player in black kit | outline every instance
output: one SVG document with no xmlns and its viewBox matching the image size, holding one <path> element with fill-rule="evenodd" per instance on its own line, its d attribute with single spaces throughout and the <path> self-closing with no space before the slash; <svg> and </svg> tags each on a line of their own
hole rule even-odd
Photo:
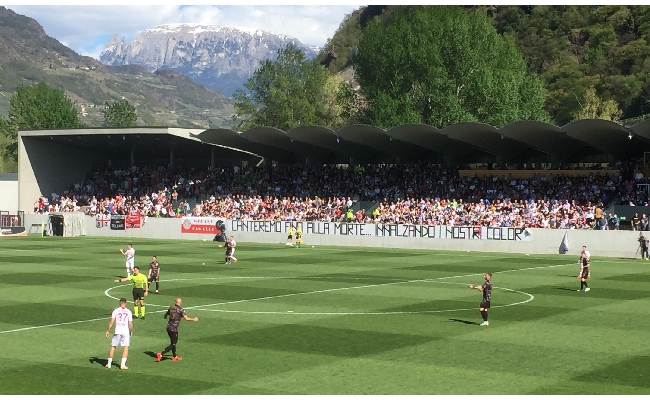
<svg viewBox="0 0 650 400">
<path fill-rule="evenodd" d="M 155 294 L 159 294 L 159 278 L 160 266 L 155 255 L 152 257 L 152 261 L 150 264 L 148 275 L 148 282 L 150 283 L 154 281 L 155 281 L 156 285 L 156 287 Z"/>
<path fill-rule="evenodd" d="M 225 260 L 225 264 L 231 264 L 231 260 L 232 252 L 233 249 L 230 244 L 230 239 L 229 237 L 226 241 L 225 248 L 226 246 Z"/>
<path fill-rule="evenodd" d="M 183 359 L 176 354 L 176 346 L 178 339 L 178 330 L 181 319 L 185 319 L 187 321 L 192 321 L 197 322 L 199 317 L 194 317 L 194 318 L 187 316 L 182 306 L 182 298 L 176 298 L 174 305 L 170 307 L 164 315 L 165 320 L 169 317 L 169 319 L 166 330 L 170 339 L 170 344 L 163 351 L 156 354 L 157 361 L 160 362 L 164 354 L 172 350 L 172 361 L 180 361 Z"/>
<path fill-rule="evenodd" d="M 577 291 L 583 291 L 587 292 L 590 291 L 587 281 L 590 277 L 590 253 L 587 249 L 586 246 L 582 246 L 582 249 L 579 261 L 580 269 L 579 274 L 577 278 L 581 280 L 581 288 Z"/>
<path fill-rule="evenodd" d="M 488 317 L 488 311 L 490 307 L 491 296 L 492 288 L 492 284 L 491 280 L 492 274 L 488 272 L 484 275 L 485 281 L 484 285 L 479 286 L 471 285 L 467 286 L 471 289 L 476 289 L 481 292 L 482 292 L 483 296 L 482 300 L 480 304 L 479 309 L 483 318 L 484 322 L 479 325 L 482 326 L 489 326 Z"/>
</svg>

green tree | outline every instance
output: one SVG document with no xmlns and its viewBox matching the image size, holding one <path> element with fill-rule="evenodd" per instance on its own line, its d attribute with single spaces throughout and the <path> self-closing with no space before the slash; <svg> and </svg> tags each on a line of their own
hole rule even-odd
<svg viewBox="0 0 650 400">
<path fill-rule="evenodd" d="M 600 98 L 597 93 L 595 88 L 592 86 L 585 91 L 584 100 L 580 104 L 582 108 L 573 115 L 576 120 L 583 119 L 590 119 L 594 118 L 608 120 L 612 121 L 617 120 L 621 117 L 622 113 L 616 101 L 611 99 L 606 101 Z"/>
<path fill-rule="evenodd" d="M 499 127 L 513 121 L 524 119 L 549 120 L 544 110 L 545 90 L 537 75 L 527 75 L 525 61 L 513 42 L 498 34 L 486 15 L 478 11 L 469 13 L 459 6 L 415 7 L 395 14 L 385 27 L 376 20 L 367 26 L 359 45 L 359 52 L 353 59 L 357 78 L 369 107 L 364 114 L 364 122 L 386 128 L 405 123 L 425 123 L 441 128 L 458 122 L 479 121 Z"/>
<path fill-rule="evenodd" d="M 15 164 L 17 161 L 17 130 L 54 129 L 79 128 L 83 126 L 78 117 L 72 102 L 66 95 L 63 90 L 53 88 L 42 82 L 40 83 L 28 86 L 20 86 L 11 97 L 8 117 L 0 122 L 0 134 L 4 136 L 5 146 L 5 153 Z"/>
<path fill-rule="evenodd" d="M 130 103 L 126 100 L 119 100 L 111 103 L 107 103 L 103 112 L 104 116 L 104 127 L 131 127 L 136 126 L 136 122 L 138 117 L 135 106 Z"/>
<path fill-rule="evenodd" d="M 0 172 L 17 172 L 17 137 L 18 129 L 13 125 L 9 124 L 6 118 L 0 116 Z"/>
<path fill-rule="evenodd" d="M 233 119 L 242 121 L 234 128 L 242 130 L 257 126 L 271 126 L 279 129 L 286 130 L 302 125 L 327 125 L 328 111 L 323 99 L 328 97 L 325 88 L 329 73 L 326 69 L 314 60 L 308 60 L 300 49 L 289 43 L 285 48 L 278 50 L 278 55 L 276 59 L 263 61 L 250 79 L 244 85 L 248 93 L 240 89 L 233 94 L 236 113 Z"/>
<path fill-rule="evenodd" d="M 338 108 L 341 126 L 348 125 L 352 125 L 361 122 L 361 115 L 366 109 L 366 103 L 360 93 L 352 88 L 348 82 L 341 82 L 336 93 L 336 104 Z"/>
<path fill-rule="evenodd" d="M 648 77 L 650 70 L 650 8 L 646 6 L 609 5 L 603 6 L 557 6 L 537 5 L 526 11 L 521 6 L 499 6 L 495 23 L 497 30 L 515 39 L 518 48 L 525 56 L 530 72 L 539 73 L 548 92 L 546 108 L 556 124 L 563 125 L 574 119 L 577 114 L 583 111 L 583 96 L 592 85 L 600 97 L 606 100 L 614 100 L 622 110 L 624 118 L 634 118 L 649 112 L 650 87 Z"/>
</svg>

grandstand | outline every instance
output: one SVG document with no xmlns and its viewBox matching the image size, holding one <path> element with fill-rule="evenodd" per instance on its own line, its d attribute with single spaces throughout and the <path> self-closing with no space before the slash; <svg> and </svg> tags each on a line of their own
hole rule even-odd
<svg viewBox="0 0 650 400">
<path fill-rule="evenodd" d="M 177 193 L 164 211 L 177 210 L 183 198 L 183 214 L 188 216 L 200 201 L 206 209 L 210 196 L 263 196 L 265 201 L 252 201 L 255 205 L 270 203 L 274 195 L 302 198 L 328 198 L 328 216 L 317 210 L 296 210 L 306 218 L 331 220 L 335 218 L 367 222 L 389 219 L 398 223 L 451 223 L 442 216 L 436 221 L 432 214 L 436 206 L 457 200 L 475 203 L 492 195 L 493 199 L 519 201 L 542 198 L 564 202 L 578 201 L 577 205 L 595 208 L 598 203 L 646 206 L 648 199 L 645 181 L 634 180 L 634 173 L 640 168 L 629 160 L 642 159 L 650 144 L 650 122 L 639 122 L 629 128 L 604 120 L 580 120 L 561 128 L 539 121 L 520 121 L 498 129 L 482 123 L 461 123 L 439 130 L 426 125 L 408 124 L 395 127 L 387 131 L 367 125 L 347 126 L 335 132 L 326 128 L 309 126 L 296 128 L 286 132 L 271 127 L 258 127 L 242 132 L 223 129 L 190 129 L 154 127 L 21 131 L 19 135 L 19 206 L 21 210 L 46 211 L 34 200 L 56 194 L 87 179 L 91 171 L 121 167 L 164 166 L 169 173 L 178 167 L 192 170 L 184 178 L 198 174 L 203 179 L 217 167 L 229 172 L 237 164 L 260 178 L 260 182 L 234 183 L 232 175 L 218 177 L 233 184 L 217 193 L 204 189 Z M 391 200 L 401 207 L 406 198 L 407 208 L 431 200 L 436 203 L 427 215 L 395 218 Z M 378 180 L 379 171 L 351 170 L 343 174 L 334 165 L 372 165 L 403 181 L 397 184 L 388 179 Z M 540 178 L 543 183 L 529 192 L 527 184 Z M 228 213 L 209 216 L 240 217 L 240 210 Z M 390 211 L 393 216 L 373 214 L 376 208 Z M 263 180 L 264 171 L 274 172 L 274 178 Z M 119 212 L 126 214 L 132 205 L 123 204 Z M 349 208 L 354 212 L 354 218 L 341 214 Z M 589 217 L 574 226 L 587 227 Z M 561 182 L 560 175 L 570 177 L 570 182 Z M 540 221 L 522 226 L 539 227 Z M 415 169 L 403 168 L 408 165 L 421 165 Z M 341 182 L 347 182 L 347 188 L 341 188 Z M 438 180 L 443 175 L 451 180 Z M 632 210 L 622 211 L 632 216 Z M 285 213 L 273 218 L 287 217 Z M 270 215 L 256 215 L 258 219 Z M 454 223 L 470 223 L 464 220 Z"/>
</svg>

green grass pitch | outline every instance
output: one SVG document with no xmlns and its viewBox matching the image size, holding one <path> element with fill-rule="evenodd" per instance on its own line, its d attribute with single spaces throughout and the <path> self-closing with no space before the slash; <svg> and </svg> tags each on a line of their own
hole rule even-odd
<svg viewBox="0 0 650 400">
<path fill-rule="evenodd" d="M 103 336 L 112 310 L 119 305 L 115 298 L 131 296 L 130 284 L 112 282 L 124 273 L 124 259 L 118 251 L 126 245 L 126 239 L 28 237 L 0 239 L 0 394 L 650 394 L 650 349 L 647 344 L 650 327 L 650 262 L 598 257 L 598 249 L 592 247 L 591 292 L 579 292 L 577 255 L 527 256 L 516 254 L 303 246 L 300 250 L 282 245 L 239 243 L 237 250 L 238 264 L 223 265 L 223 250 L 213 242 L 133 239 L 137 266 L 147 266 L 152 255 L 157 255 L 161 266 L 161 294 L 147 296 L 147 320 L 135 320 L 127 371 L 103 368 L 111 341 Z M 168 345 L 163 311 L 179 296 L 189 316 L 199 316 L 199 322 L 181 321 L 178 353 L 184 360 L 156 362 L 153 355 Z M 480 284 L 484 271 L 494 272 L 490 327 L 479 327 L 480 292 L 468 289 L 466 284 Z M 114 361 L 119 363 L 121 348 L 117 349 Z"/>
</svg>

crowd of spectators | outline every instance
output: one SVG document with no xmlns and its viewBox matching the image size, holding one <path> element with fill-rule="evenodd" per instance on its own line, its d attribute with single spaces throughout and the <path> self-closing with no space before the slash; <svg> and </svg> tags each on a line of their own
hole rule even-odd
<svg viewBox="0 0 650 400">
<path fill-rule="evenodd" d="M 619 174 L 608 175 L 608 171 L 593 171 L 586 176 L 568 176 L 561 173 L 517 179 L 507 170 L 477 170 L 463 177 L 459 175 L 458 169 L 445 168 L 439 165 L 422 163 L 406 165 L 371 165 L 348 168 L 325 166 L 319 169 L 304 166 L 244 167 L 220 168 L 213 171 L 194 169 L 169 169 L 165 167 L 108 167 L 91 173 L 87 179 L 73 185 L 63 192 L 41 197 L 34 204 L 34 212 L 40 213 L 82 210 L 89 214 L 138 214 L 149 217 L 171 217 L 194 216 L 257 220 L 338 221 L 466 226 L 470 225 L 578 229 L 615 229 L 613 218 L 602 215 L 604 207 L 616 200 L 627 205 L 647 205 L 648 199 L 642 173 L 631 164 L 618 164 Z M 372 211 L 352 210 L 357 201 L 371 201 L 379 204 Z"/>
</svg>

